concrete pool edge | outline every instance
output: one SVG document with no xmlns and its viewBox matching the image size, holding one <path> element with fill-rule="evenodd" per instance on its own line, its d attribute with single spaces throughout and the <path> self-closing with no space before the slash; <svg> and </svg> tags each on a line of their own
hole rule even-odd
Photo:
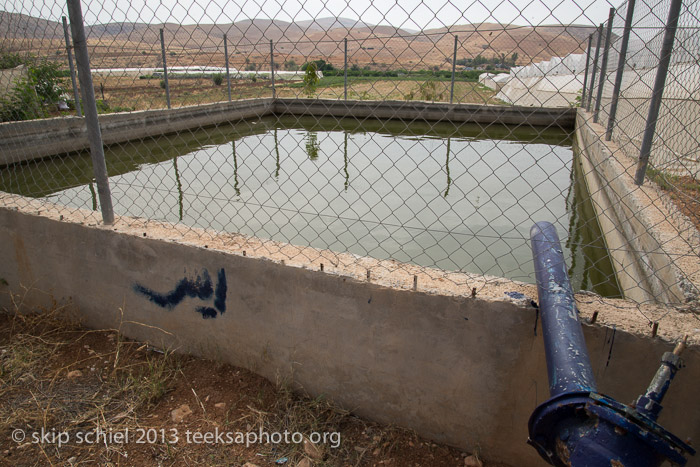
<svg viewBox="0 0 700 467">
<path fill-rule="evenodd" d="M 655 194 L 655 199 L 665 201 L 656 209 L 677 226 L 676 231 L 683 234 L 693 231 L 685 241 L 668 237 L 646 211 L 635 208 L 647 205 L 638 199 L 651 189 L 645 186 L 640 193 L 629 184 L 625 170 L 609 162 L 603 154 L 613 153 L 618 159 L 626 157 L 618 150 L 611 150 L 611 143 L 603 143 L 600 132 L 592 128 L 600 125 L 590 125 L 580 109 L 527 107 L 432 103 L 419 101 L 351 101 L 320 99 L 276 99 L 268 98 L 215 103 L 198 106 L 101 115 L 100 119 L 105 145 L 219 124 L 225 122 L 274 115 L 298 115 L 370 118 L 441 121 L 507 124 L 519 124 L 570 130 L 575 128 L 584 151 L 592 153 L 583 158 L 585 163 L 594 161 L 585 168 L 584 173 L 609 249 L 621 285 L 627 297 L 642 303 L 653 300 L 679 305 L 698 304 L 697 292 L 700 281 L 700 261 L 693 261 L 693 251 L 700 251 L 700 247 L 688 248 L 689 244 L 700 245 L 695 227 L 679 226 L 679 219 L 683 217 L 663 195 Z M 74 116 L 51 119 L 0 124 L 0 166 L 85 149 L 88 145 L 83 119 Z"/>
<path fill-rule="evenodd" d="M 172 109 L 162 109 L 98 115 L 104 144 L 108 145 L 202 127 L 214 125 L 232 120 L 262 117 L 272 112 L 273 99 L 252 99 L 229 102 L 225 102 Z M 15 163 L 28 161 L 83 150 L 89 147 L 84 119 L 71 116 L 46 119 L 4 123 L 0 123 L 0 167 Z"/>
<path fill-rule="evenodd" d="M 136 139 L 163 135 L 194 128 L 211 126 L 225 122 L 266 116 L 271 114 L 318 115 L 340 116 L 362 118 L 397 118 L 416 120 L 514 124 L 525 124 L 571 130 L 574 126 L 575 116 L 573 109 L 551 109 L 505 106 L 490 106 L 471 104 L 450 104 L 415 101 L 349 101 L 318 99 L 278 99 L 267 98 L 242 100 L 176 108 L 99 115 L 104 144 L 111 145 Z M 0 166 L 78 151 L 88 148 L 87 134 L 83 118 L 71 116 L 29 121 L 0 123 Z"/>
<path fill-rule="evenodd" d="M 311 248 L 276 244 L 275 249 L 288 248 L 285 261 L 263 252 L 259 240 L 217 232 L 134 218 L 119 218 L 113 227 L 103 227 L 96 213 L 62 207 L 14 195 L 1 194 L 0 203 L 0 263 L 0 276 L 9 283 L 3 292 L 24 293 L 22 286 L 31 288 L 24 298 L 27 307 L 69 302 L 87 326 L 116 328 L 123 321 L 142 322 L 120 326 L 125 336 L 250 368 L 269 379 L 287 378 L 312 395 L 324 395 L 360 415 L 410 428 L 422 435 L 466 449 L 479 448 L 486 459 L 529 465 L 542 465 L 534 450 L 525 444 L 528 414 L 546 397 L 546 369 L 536 311 L 526 303 L 536 296 L 536 286 L 475 275 L 462 275 L 466 283 L 454 289 L 431 270 L 423 269 L 417 293 L 412 290 L 413 266 L 331 253 Z M 689 333 L 691 347 L 685 356 L 687 367 L 679 373 L 660 421 L 681 436 L 700 437 L 700 407 L 689 403 L 694 397 L 693 381 L 700 377 L 700 335 L 690 314 L 675 313 L 662 320 L 658 338 L 651 338 L 646 317 L 659 319 L 668 309 L 580 293 L 576 296 L 583 319 L 599 311 L 597 324 L 584 327 L 600 390 L 622 400 L 630 400 L 645 387 L 658 365 L 660 353 L 673 347 L 670 343 Z M 206 268 L 217 283 L 217 271 L 225 270 L 228 286 L 225 310 L 212 320 L 195 311 L 201 301 L 190 298 L 170 308 L 151 302 L 135 285 L 165 294 L 181 279 L 201 274 Z M 520 292 L 527 297 L 520 301 L 509 299 L 503 292 Z M 346 260 L 358 265 L 358 271 L 343 268 Z M 477 298 L 470 298 L 471 285 L 478 285 Z M 365 268 L 374 272 L 370 283 L 364 276 Z M 1 305 L 9 307 L 8 294 L 2 294 Z M 326 261 L 335 257 L 338 267 Z"/>
<path fill-rule="evenodd" d="M 698 293 L 700 289 L 700 237 L 696 229 L 667 196 L 653 183 L 647 180 L 641 187 L 634 184 L 634 173 L 636 162 L 627 156 L 614 141 L 604 141 L 605 128 L 592 122 L 592 114 L 579 109 L 577 114 L 576 133 L 586 182 L 618 279 L 626 297 L 641 303 L 652 301 L 697 309 L 699 300 Z"/>
</svg>

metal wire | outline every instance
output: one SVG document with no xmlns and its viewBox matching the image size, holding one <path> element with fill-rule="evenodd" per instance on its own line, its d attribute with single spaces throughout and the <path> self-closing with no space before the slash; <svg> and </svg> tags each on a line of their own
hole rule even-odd
<svg viewBox="0 0 700 467">
<path fill-rule="evenodd" d="M 632 289 L 644 289 L 646 301 L 695 308 L 686 300 L 670 299 L 647 282 L 630 283 L 611 257 L 622 251 L 642 258 L 661 252 L 679 272 L 670 280 L 665 267 L 647 271 L 649 277 L 694 294 L 698 244 L 698 104 L 699 1 L 684 2 L 650 158 L 649 182 L 637 190 L 651 201 L 635 217 L 663 231 L 653 252 L 633 240 L 624 245 L 610 244 L 599 217 L 618 214 L 596 211 L 596 192 L 589 193 L 574 126 L 529 124 L 532 108 L 579 107 L 582 89 L 599 115 L 581 112 L 586 124 L 602 135 L 610 123 L 614 157 L 625 163 L 639 157 L 670 0 L 635 1 L 627 51 L 621 50 L 629 4 L 534 1 L 522 7 L 514 2 L 456 4 L 451 1 L 399 3 L 332 1 L 304 4 L 290 0 L 219 4 L 215 1 L 175 0 L 167 4 L 86 1 L 82 5 L 96 104 L 101 119 L 112 113 L 160 115 L 170 106 L 176 113 L 195 107 L 210 112 L 214 103 L 294 101 L 303 111 L 266 111 L 264 115 L 170 130 L 108 144 L 105 156 L 115 213 L 128 223 L 146 219 L 170 223 L 184 233 L 230 242 L 234 234 L 279 260 L 301 255 L 308 260 L 410 274 L 420 273 L 470 289 L 506 278 L 534 282 L 528 230 L 535 221 L 549 220 L 559 228 L 575 288 L 595 292 L 608 299 L 632 295 Z M 57 118 L 78 126 L 69 59 L 74 43 L 67 44 L 62 22 L 68 11 L 64 2 L 5 0 L 0 9 L 0 113 L 8 139 L 24 135 L 20 120 Z M 73 212 L 101 209 L 89 151 L 57 150 L 48 157 L 0 166 L 0 190 L 58 204 Z M 507 125 L 493 121 L 466 122 L 411 116 L 394 103 L 411 101 L 440 104 L 439 108 L 506 109 L 523 117 Z M 364 102 L 385 103 L 382 120 L 366 116 Z M 348 102 L 342 117 L 330 101 Z M 612 99 L 617 99 L 617 113 L 611 118 Z M 612 92 L 620 69 L 619 94 Z"/>
</svg>

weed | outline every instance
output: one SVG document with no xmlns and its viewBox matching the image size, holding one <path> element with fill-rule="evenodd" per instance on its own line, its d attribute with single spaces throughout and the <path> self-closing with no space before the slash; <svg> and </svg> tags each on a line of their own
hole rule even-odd
<svg viewBox="0 0 700 467">
<path fill-rule="evenodd" d="M 419 85 L 418 90 L 421 100 L 430 101 L 434 102 L 437 101 L 441 101 L 445 100 L 445 96 L 446 92 L 445 89 L 439 90 L 438 87 L 438 82 L 434 80 L 428 80 Z"/>
<path fill-rule="evenodd" d="M 23 60 L 16 54 L 6 54 L 0 53 L 0 66 L 12 65 L 16 63 L 26 65 L 26 76 L 15 80 L 14 86 L 8 94 L 0 99 L 0 122 L 12 121 L 42 118 L 48 116 L 47 108 L 56 104 L 60 100 L 60 96 L 66 92 L 63 86 L 64 73 L 60 70 L 58 64 L 44 59 L 36 63 L 29 59 Z"/>
<path fill-rule="evenodd" d="M 320 79 L 318 75 L 318 68 L 316 62 L 307 62 L 303 80 L 305 84 L 305 91 L 308 97 L 311 97 L 315 94 L 317 85 Z"/>
</svg>

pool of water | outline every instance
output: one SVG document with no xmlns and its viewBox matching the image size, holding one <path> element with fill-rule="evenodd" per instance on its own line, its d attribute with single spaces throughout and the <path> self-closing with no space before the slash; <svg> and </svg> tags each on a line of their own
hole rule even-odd
<svg viewBox="0 0 700 467">
<path fill-rule="evenodd" d="M 575 159 L 571 134 L 565 131 L 491 125 L 432 123 L 302 117 L 270 117 L 248 121 L 113 146 L 105 150 L 115 213 L 177 222 L 365 256 L 402 261 L 453 271 L 475 272 L 534 282 L 529 230 L 535 221 L 547 220 L 555 224 L 562 239 L 575 288 L 592 290 L 607 296 L 619 295 L 609 259 Z M 97 208 L 89 154 L 80 153 L 0 170 L 1 190 L 50 199 L 71 206 Z"/>
</svg>

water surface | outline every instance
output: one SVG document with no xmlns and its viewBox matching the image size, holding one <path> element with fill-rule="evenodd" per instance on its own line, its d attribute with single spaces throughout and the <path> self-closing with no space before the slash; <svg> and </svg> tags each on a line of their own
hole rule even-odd
<svg viewBox="0 0 700 467">
<path fill-rule="evenodd" d="M 534 282 L 529 230 L 535 221 L 552 221 L 559 231 L 575 289 L 589 289 L 611 297 L 619 294 L 590 201 L 573 155 L 571 134 L 562 130 L 491 125 L 437 123 L 322 118 L 271 117 L 108 147 L 106 157 L 116 214 L 160 219 L 366 256 L 402 261 L 453 271 L 469 271 Z M 89 154 L 81 153 L 6 169 L 0 172 L 0 189 L 80 207 L 98 208 Z"/>
</svg>

